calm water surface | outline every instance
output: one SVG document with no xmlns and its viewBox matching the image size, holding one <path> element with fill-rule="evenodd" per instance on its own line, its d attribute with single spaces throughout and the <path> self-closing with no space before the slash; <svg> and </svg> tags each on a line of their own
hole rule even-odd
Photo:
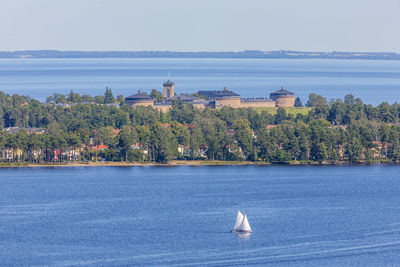
<svg viewBox="0 0 400 267">
<path fill-rule="evenodd" d="M 278 266 L 397 266 L 400 261 L 400 166 L 340 166 L 310 167 L 268 166 L 183 167 L 134 167 L 18 168 L 0 169 L 0 266 L 121 266 L 144 265 L 201 266 L 269 265 Z M 235 221 L 238 208 L 246 212 L 254 232 L 250 235 L 241 237 L 229 232 Z"/>
<path fill-rule="evenodd" d="M 130 59 L 0 59 L 0 90 L 12 94 L 16 93 L 27 95 L 43 100 L 54 93 L 69 93 L 71 89 L 76 92 L 94 95 L 103 94 L 106 86 L 111 87 L 115 95 L 122 94 L 126 96 L 136 93 L 138 89 L 150 92 L 152 88 L 162 90 L 162 83 L 166 80 L 169 71 L 172 79 L 176 84 L 176 92 L 181 93 L 193 93 L 199 90 L 221 90 L 225 86 L 245 97 L 264 97 L 283 86 L 294 92 L 306 103 L 309 93 L 321 94 L 329 99 L 341 98 L 350 93 L 360 98 L 366 103 L 377 105 L 384 101 L 393 102 L 400 102 L 400 61 L 365 60 L 291 59 L 156 59 Z"/>
</svg>

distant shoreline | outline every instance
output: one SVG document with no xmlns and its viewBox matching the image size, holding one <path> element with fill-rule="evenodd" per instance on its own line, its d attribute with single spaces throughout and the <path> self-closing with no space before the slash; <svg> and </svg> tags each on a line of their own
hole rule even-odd
<svg viewBox="0 0 400 267">
<path fill-rule="evenodd" d="M 145 167 L 147 166 L 154 167 L 192 166 L 269 166 L 273 165 L 275 166 L 279 165 L 294 166 L 342 166 L 347 165 L 356 166 L 379 165 L 399 165 L 399 163 L 388 161 L 360 162 L 355 163 L 345 162 L 298 162 L 276 163 L 262 162 L 240 161 L 210 161 L 206 160 L 204 161 L 194 160 L 192 161 L 177 160 L 166 163 L 155 163 L 151 162 L 147 163 L 143 162 L 98 162 L 78 163 L 80 162 L 72 163 L 32 163 L 27 164 L 21 163 L 4 163 L 0 164 L 0 169 L 3 168 L 46 167 Z"/>
<path fill-rule="evenodd" d="M 288 51 L 284 50 L 272 51 L 249 50 L 234 52 L 204 52 L 206 51 L 194 52 L 164 51 L 70 51 L 48 50 L 24 50 L 22 51 L 0 51 L 0 59 L 13 59 L 50 58 L 61 58 L 65 59 L 72 58 L 154 58 L 199 58 L 244 59 L 331 59 L 353 59 L 376 60 L 400 60 L 400 53 L 392 52 L 336 52 L 338 51 L 329 52 Z"/>
</svg>

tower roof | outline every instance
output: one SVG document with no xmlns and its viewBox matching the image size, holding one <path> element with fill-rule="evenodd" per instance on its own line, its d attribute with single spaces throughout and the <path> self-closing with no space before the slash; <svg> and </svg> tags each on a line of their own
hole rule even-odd
<svg viewBox="0 0 400 267">
<path fill-rule="evenodd" d="M 294 93 L 284 89 L 284 87 L 281 87 L 281 89 L 277 91 L 272 92 L 270 95 L 277 95 L 275 96 L 284 95 L 294 95 Z"/>
<path fill-rule="evenodd" d="M 140 100 L 151 99 L 153 98 L 143 93 L 142 93 L 139 89 L 137 94 L 135 94 L 131 95 L 125 98 L 125 99 L 130 100 Z"/>
<path fill-rule="evenodd" d="M 164 82 L 163 86 L 171 86 L 175 84 L 175 83 L 169 80 L 169 79 L 165 82 Z"/>
</svg>

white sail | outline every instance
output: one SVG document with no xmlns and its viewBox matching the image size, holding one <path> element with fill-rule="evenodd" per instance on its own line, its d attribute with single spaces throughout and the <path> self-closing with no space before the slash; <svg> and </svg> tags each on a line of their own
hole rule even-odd
<svg viewBox="0 0 400 267">
<path fill-rule="evenodd" d="M 240 231 L 251 232 L 251 228 L 248 221 L 246 214 L 245 213 L 243 220 L 238 229 Z"/>
<path fill-rule="evenodd" d="M 238 230 L 239 226 L 242 224 L 244 216 L 243 215 L 240 211 L 238 211 L 236 221 L 234 228 L 234 230 Z"/>
</svg>

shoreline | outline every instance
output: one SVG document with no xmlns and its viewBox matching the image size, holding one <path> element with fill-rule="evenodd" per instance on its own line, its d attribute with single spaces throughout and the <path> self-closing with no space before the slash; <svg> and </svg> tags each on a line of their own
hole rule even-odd
<svg viewBox="0 0 400 267">
<path fill-rule="evenodd" d="M 147 166 L 156 167 L 190 166 L 272 166 L 282 165 L 291 166 L 341 166 L 348 165 L 355 166 L 378 165 L 399 165 L 399 162 L 385 161 L 363 162 L 352 163 L 348 162 L 294 162 L 280 163 L 240 161 L 206 161 L 196 160 L 190 161 L 180 160 L 176 160 L 166 163 L 161 163 L 129 162 L 89 162 L 85 163 L 81 162 L 69 163 L 28 163 L 4 163 L 0 164 L 0 168 L 14 168 L 48 167 L 143 167 Z"/>
</svg>

